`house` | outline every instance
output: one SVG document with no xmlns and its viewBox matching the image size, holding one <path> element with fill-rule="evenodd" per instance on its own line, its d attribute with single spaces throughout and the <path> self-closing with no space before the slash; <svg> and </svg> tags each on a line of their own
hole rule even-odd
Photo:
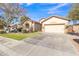
<svg viewBox="0 0 79 59">
<path fill-rule="evenodd" d="M 79 33 L 79 24 L 75 24 L 73 25 L 69 25 L 67 29 L 67 32 L 70 33 Z"/>
<path fill-rule="evenodd" d="M 73 29 L 75 33 L 79 33 L 79 24 L 74 24 L 73 27 Z"/>
<path fill-rule="evenodd" d="M 62 18 L 64 17 L 56 16 L 52 16 L 50 17 L 46 18 L 48 19 L 41 19 L 40 22 L 42 25 L 42 32 L 53 33 L 65 33 L 65 29 L 67 24 L 68 24 L 68 19 Z"/>
<path fill-rule="evenodd" d="M 25 30 L 31 32 L 37 31 L 41 31 L 41 24 L 38 22 L 37 22 L 29 19 L 25 21 L 22 25 Z"/>
<path fill-rule="evenodd" d="M 79 20 L 71 20 L 69 21 L 68 32 L 70 32 L 79 33 Z"/>
</svg>

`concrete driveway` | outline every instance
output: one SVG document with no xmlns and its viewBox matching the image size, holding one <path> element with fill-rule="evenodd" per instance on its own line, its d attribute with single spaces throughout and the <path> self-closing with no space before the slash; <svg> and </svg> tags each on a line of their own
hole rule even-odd
<svg viewBox="0 0 79 59">
<path fill-rule="evenodd" d="M 21 56 L 19 55 L 26 56 L 58 56 L 56 55 L 60 56 L 64 56 L 65 54 L 65 56 L 78 55 L 75 49 L 70 41 L 71 38 L 72 37 L 66 34 L 62 34 L 54 33 L 51 34 L 47 33 L 41 33 L 41 35 L 36 37 L 25 39 L 21 41 L 13 41 L 15 40 L 11 41 L 10 40 L 10 44 L 6 43 L 5 45 L 1 43 L 0 44 L 1 44 L 0 47 L 0 51 L 1 51 L 5 54 L 0 54 L 3 55 L 14 55 Z"/>
</svg>

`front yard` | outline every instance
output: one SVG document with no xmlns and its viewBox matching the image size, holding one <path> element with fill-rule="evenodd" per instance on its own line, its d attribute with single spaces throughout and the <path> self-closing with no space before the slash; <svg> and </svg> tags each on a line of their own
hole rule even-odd
<svg viewBox="0 0 79 59">
<path fill-rule="evenodd" d="M 23 40 L 21 39 L 33 37 L 39 35 L 39 32 L 34 32 L 32 33 L 10 33 L 6 34 L 8 33 L 0 34 L 0 36 L 10 38 L 18 40 Z"/>
</svg>

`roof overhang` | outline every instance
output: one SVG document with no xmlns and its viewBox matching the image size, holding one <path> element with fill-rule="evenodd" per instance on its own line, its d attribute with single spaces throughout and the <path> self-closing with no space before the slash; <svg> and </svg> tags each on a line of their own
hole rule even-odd
<svg viewBox="0 0 79 59">
<path fill-rule="evenodd" d="M 42 23 L 48 20 L 53 17 L 58 18 L 64 20 L 69 21 L 69 19 L 63 17 L 57 16 L 51 16 L 46 19 L 44 19 L 44 18 L 39 21 Z"/>
</svg>

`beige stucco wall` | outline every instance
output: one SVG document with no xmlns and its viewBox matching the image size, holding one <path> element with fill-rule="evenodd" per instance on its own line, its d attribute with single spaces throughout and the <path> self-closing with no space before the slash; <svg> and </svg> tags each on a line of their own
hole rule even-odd
<svg viewBox="0 0 79 59">
<path fill-rule="evenodd" d="M 25 23 L 24 21 L 23 27 L 26 28 L 25 24 L 29 23 L 27 24 L 29 24 L 29 29 L 32 31 L 40 31 L 41 30 L 41 26 L 40 23 L 38 23 L 30 21 L 26 21 Z"/>
<path fill-rule="evenodd" d="M 59 18 L 53 17 L 48 20 L 42 23 L 45 24 L 58 24 L 63 23 L 67 24 L 69 22 L 67 21 Z"/>
<path fill-rule="evenodd" d="M 43 33 L 45 30 L 45 24 L 62 24 L 67 25 L 68 23 L 68 21 L 58 18 L 54 17 L 51 18 L 46 21 L 42 23 L 42 29 Z M 58 26 L 61 27 L 61 26 L 62 25 Z M 49 31 L 51 31 L 50 29 Z M 62 27 L 63 29 L 63 26 Z"/>
<path fill-rule="evenodd" d="M 31 31 L 32 31 L 32 22 L 30 21 L 25 21 L 23 24 L 23 28 L 27 30 L 26 24 L 29 24 L 29 26 L 28 30 Z"/>
</svg>

